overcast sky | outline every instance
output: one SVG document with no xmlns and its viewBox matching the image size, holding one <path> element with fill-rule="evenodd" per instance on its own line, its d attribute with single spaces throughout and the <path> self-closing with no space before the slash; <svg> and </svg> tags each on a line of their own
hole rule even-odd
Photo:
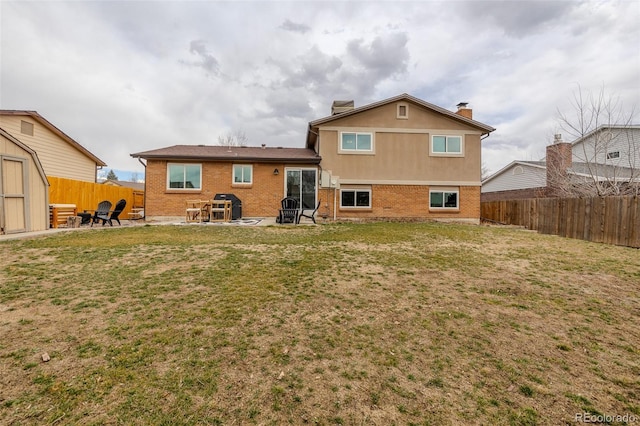
<svg viewBox="0 0 640 426">
<path fill-rule="evenodd" d="M 627 108 L 640 107 L 640 1 L 512 1 L 385 2 L 277 1 L 83 1 L 0 1 L 0 109 L 35 110 L 108 164 L 107 168 L 142 172 L 144 168 L 129 154 L 179 144 L 216 144 L 219 136 L 238 131 L 245 132 L 250 145 L 304 147 L 308 122 L 329 115 L 332 100 L 355 100 L 356 107 L 405 93 L 454 111 L 458 102 L 468 101 L 475 119 L 498 129 L 483 141 L 483 163 L 494 172 L 514 160 L 538 160 L 557 131 L 557 109 L 566 110 L 578 87 L 587 92 L 603 89 Z"/>
</svg>

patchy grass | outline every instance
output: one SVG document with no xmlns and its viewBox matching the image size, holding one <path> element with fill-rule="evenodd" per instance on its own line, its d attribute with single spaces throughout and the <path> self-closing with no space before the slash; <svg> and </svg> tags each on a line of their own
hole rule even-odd
<svg viewBox="0 0 640 426">
<path fill-rule="evenodd" d="M 370 223 L 325 225 L 316 227 L 245 227 L 152 226 L 57 234 L 46 238 L 0 242 L 0 423 L 7 424 L 416 424 L 496 424 L 521 425 L 573 423 L 576 414 L 640 416 L 640 255 L 638 250 L 602 245 L 504 228 L 434 224 Z M 44 351 L 52 357 L 48 363 L 40 362 Z"/>
</svg>

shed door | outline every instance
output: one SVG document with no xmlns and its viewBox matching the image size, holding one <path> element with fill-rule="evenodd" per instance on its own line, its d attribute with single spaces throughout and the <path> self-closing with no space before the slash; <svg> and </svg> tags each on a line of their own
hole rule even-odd
<svg viewBox="0 0 640 426">
<path fill-rule="evenodd" d="M 26 160 L 22 159 L 0 156 L 0 232 L 4 234 L 22 232 L 26 231 L 27 216 L 26 181 Z"/>
</svg>

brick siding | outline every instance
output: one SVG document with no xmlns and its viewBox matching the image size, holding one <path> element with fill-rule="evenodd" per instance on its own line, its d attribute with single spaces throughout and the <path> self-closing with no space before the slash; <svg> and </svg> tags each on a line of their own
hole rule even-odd
<svg viewBox="0 0 640 426">
<path fill-rule="evenodd" d="M 202 190 L 194 191 L 170 189 L 166 188 L 167 161 L 155 160 L 148 160 L 146 172 L 146 195 L 145 214 L 147 218 L 164 217 L 184 217 L 186 199 L 213 199 L 217 193 L 233 193 L 242 201 L 242 217 L 277 217 L 280 201 L 284 195 L 285 164 L 253 163 L 253 184 L 249 186 L 232 184 L 232 163 L 220 162 L 202 162 Z M 337 219 L 410 218 L 472 221 L 480 221 L 480 186 L 463 186 L 459 188 L 459 210 L 451 211 L 429 210 L 429 187 L 414 185 L 371 185 L 372 208 L 364 210 L 354 209 L 337 209 Z M 319 188 L 318 196 L 322 203 L 317 215 L 333 218 L 333 190 Z M 277 167 L 279 175 L 272 173 Z M 336 199 L 339 205 L 339 191 Z M 247 164 L 240 162 L 236 164 Z"/>
</svg>

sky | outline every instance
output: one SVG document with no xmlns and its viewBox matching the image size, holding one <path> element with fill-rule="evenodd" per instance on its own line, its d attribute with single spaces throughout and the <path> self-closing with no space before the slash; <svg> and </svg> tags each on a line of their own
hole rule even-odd
<svg viewBox="0 0 640 426">
<path fill-rule="evenodd" d="M 309 122 L 329 115 L 332 100 L 354 100 L 357 107 L 405 93 L 455 112 L 458 102 L 469 102 L 474 119 L 497 129 L 482 144 L 482 161 L 487 171 L 495 172 L 515 160 L 539 160 L 559 130 L 558 113 L 572 113 L 574 95 L 604 93 L 631 115 L 640 105 L 640 1 L 315 1 L 0 1 L 0 109 L 35 110 L 114 169 L 144 175 L 144 167 L 129 154 L 180 144 L 217 144 L 220 137 L 243 132 L 250 146 L 304 147 Z M 636 113 L 634 123 L 640 124 L 640 115 Z"/>
</svg>

